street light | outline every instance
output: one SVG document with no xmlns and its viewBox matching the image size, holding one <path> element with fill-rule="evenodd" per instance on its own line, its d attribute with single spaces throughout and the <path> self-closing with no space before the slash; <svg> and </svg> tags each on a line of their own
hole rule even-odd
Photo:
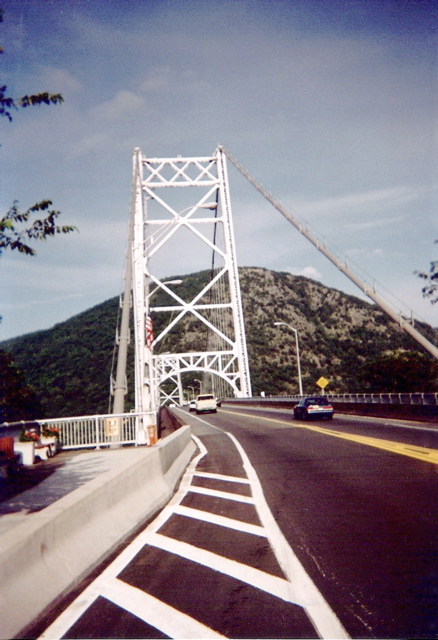
<svg viewBox="0 0 438 640">
<path fill-rule="evenodd" d="M 303 391 L 301 371 L 300 360 L 299 346 L 298 337 L 298 331 L 293 327 L 287 323 L 283 322 L 275 322 L 274 324 L 275 326 L 279 326 L 283 325 L 288 327 L 290 329 L 295 332 L 296 343 L 297 359 L 298 372 L 299 382 L 299 390 L 300 396 L 304 396 Z"/>
<path fill-rule="evenodd" d="M 177 280 L 171 280 L 163 282 L 158 285 L 149 293 L 147 297 L 148 299 L 159 289 L 164 285 L 177 285 L 182 284 L 183 280 L 179 279 L 175 279 Z"/>
<path fill-rule="evenodd" d="M 192 399 L 195 399 L 195 391 L 193 386 L 189 385 L 188 384 L 188 388 L 192 390 Z"/>
<path fill-rule="evenodd" d="M 204 203 L 197 205 L 194 206 L 196 207 L 187 207 L 189 208 L 182 210 L 185 211 L 188 209 L 195 208 L 199 208 L 213 210 L 217 209 L 218 205 L 218 203 L 216 202 L 206 202 L 208 203 Z"/>
<path fill-rule="evenodd" d="M 180 211 L 179 213 L 175 214 L 177 221 L 181 215 L 188 211 L 192 210 L 201 209 L 214 210 L 218 208 L 218 203 L 214 202 L 209 202 L 205 203 L 189 206 Z"/>
<path fill-rule="evenodd" d="M 199 392 L 201 396 L 202 392 L 202 381 L 198 380 L 199 379 L 194 379 L 194 381 L 199 383 L 200 387 L 200 388 Z"/>
</svg>

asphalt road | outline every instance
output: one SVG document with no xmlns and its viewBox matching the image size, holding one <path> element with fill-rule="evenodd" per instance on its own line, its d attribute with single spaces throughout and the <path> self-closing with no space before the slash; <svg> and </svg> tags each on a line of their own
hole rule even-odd
<svg viewBox="0 0 438 640">
<path fill-rule="evenodd" d="M 411 638 L 430 638 L 438 636 L 438 538 L 437 534 L 438 494 L 438 454 L 423 449 L 438 450 L 438 431 L 420 427 L 408 428 L 389 421 L 336 417 L 331 422 L 303 423 L 304 428 L 289 427 L 290 413 L 244 411 L 251 414 L 281 421 L 267 423 L 253 417 L 248 421 L 234 414 L 221 412 L 220 425 L 238 437 L 256 470 L 272 512 L 289 543 L 352 637 Z M 347 434 L 358 439 L 343 439 Z M 359 441 L 364 436 L 375 440 Z"/>
<path fill-rule="evenodd" d="M 290 412 L 229 407 L 201 417 L 186 413 L 186 421 L 192 424 L 200 449 L 172 502 L 117 558 L 87 583 L 75 601 L 61 603 L 44 622 L 43 638 L 197 638 L 218 637 L 241 638 L 434 638 L 438 637 L 438 539 L 436 534 L 437 512 L 438 430 L 377 420 L 336 417 L 332 421 L 305 423 L 291 420 Z"/>
</svg>

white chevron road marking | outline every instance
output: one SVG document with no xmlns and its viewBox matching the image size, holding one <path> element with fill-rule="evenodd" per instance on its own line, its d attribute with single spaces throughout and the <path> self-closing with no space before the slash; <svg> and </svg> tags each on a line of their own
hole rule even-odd
<svg viewBox="0 0 438 640">
<path fill-rule="evenodd" d="M 224 499 L 233 500 L 237 502 L 245 503 L 250 504 L 254 504 L 254 498 L 246 496 L 229 492 L 226 492 L 192 485 L 189 489 L 190 492 L 204 495 L 212 497 L 216 497 Z"/>
<path fill-rule="evenodd" d="M 142 591 L 116 578 L 146 544 L 241 581 L 289 603 L 294 603 L 304 608 L 321 638 L 350 638 L 339 621 L 307 574 L 295 555 L 278 526 L 266 502 L 259 479 L 245 452 L 236 438 L 227 433 L 235 445 L 242 459 L 247 478 L 242 478 L 196 471 L 197 464 L 208 452 L 200 439 L 193 436 L 201 452 L 190 463 L 181 481 L 179 489 L 168 504 L 148 526 L 61 615 L 40 637 L 45 640 L 62 638 L 75 623 L 100 596 L 104 597 L 172 638 L 217 638 L 224 637 L 205 625 Z M 172 515 L 184 516 L 262 537 L 266 537 L 286 578 L 281 578 L 206 550 L 161 534 L 159 531 Z M 201 510 L 180 504 L 189 492 L 255 505 L 262 527 Z M 223 480 L 250 485 L 252 497 L 200 487 L 191 484 L 194 476 Z"/>
<path fill-rule="evenodd" d="M 127 584 L 120 580 L 112 580 L 102 588 L 101 595 L 115 604 L 131 613 L 148 624 L 158 629 L 163 633 L 171 638 L 185 639 L 202 638 L 208 639 L 213 638 L 224 638 L 225 636 L 219 634 L 196 620 L 137 588 Z"/>
<path fill-rule="evenodd" d="M 174 554 L 212 569 L 215 571 L 236 579 L 277 597 L 287 602 L 301 604 L 299 593 L 294 590 L 290 581 L 266 573 L 252 567 L 211 552 L 157 533 L 149 535 L 147 539 L 149 545 Z"/>
<path fill-rule="evenodd" d="M 263 537 L 266 537 L 266 532 L 264 528 L 258 525 L 255 525 L 238 520 L 193 508 L 181 505 L 174 507 L 174 513 L 180 515 L 193 518 L 199 520 L 231 529 Z"/>
<path fill-rule="evenodd" d="M 201 477 L 206 478 L 226 481 L 235 483 L 250 484 L 249 479 L 236 476 L 229 476 L 215 473 L 195 471 L 194 476 L 197 477 Z"/>
</svg>

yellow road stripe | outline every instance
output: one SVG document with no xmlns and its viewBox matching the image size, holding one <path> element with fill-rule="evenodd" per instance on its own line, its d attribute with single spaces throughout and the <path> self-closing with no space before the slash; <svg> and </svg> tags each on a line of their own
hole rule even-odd
<svg viewBox="0 0 438 640">
<path fill-rule="evenodd" d="M 401 443 L 396 442 L 383 439 L 346 433 L 316 426 L 313 426 L 300 422 L 289 423 L 284 421 L 272 418 L 267 418 L 246 413 L 231 411 L 224 409 L 222 411 L 232 414 L 255 418 L 264 421 L 272 422 L 286 426 L 306 429 L 339 438 L 380 449 L 428 462 L 434 464 L 438 464 L 438 450 Z"/>
</svg>

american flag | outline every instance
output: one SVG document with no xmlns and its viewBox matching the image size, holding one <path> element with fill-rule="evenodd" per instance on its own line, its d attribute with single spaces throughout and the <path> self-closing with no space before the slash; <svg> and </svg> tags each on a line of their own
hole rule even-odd
<svg viewBox="0 0 438 640">
<path fill-rule="evenodd" d="M 150 316 L 147 316 L 146 323 L 146 344 L 148 348 L 148 349 L 152 350 L 153 340 L 154 342 L 153 325 L 152 320 Z"/>
</svg>

